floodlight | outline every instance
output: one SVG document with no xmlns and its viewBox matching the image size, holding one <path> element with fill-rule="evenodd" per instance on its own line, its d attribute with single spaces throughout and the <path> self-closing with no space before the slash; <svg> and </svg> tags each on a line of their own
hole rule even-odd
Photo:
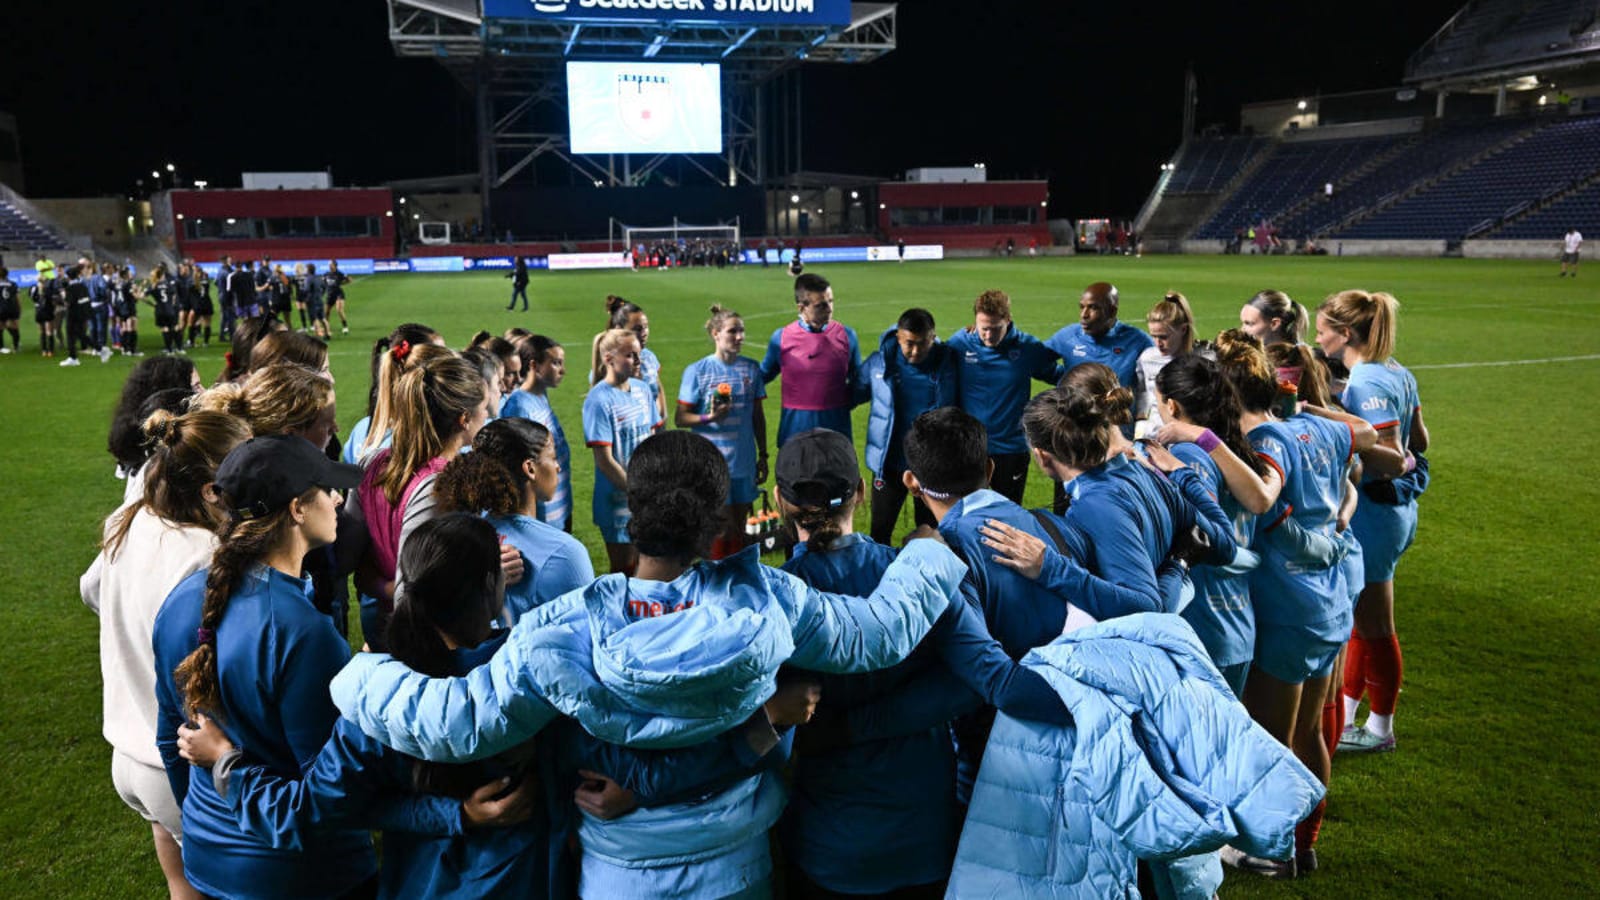
<svg viewBox="0 0 1600 900">
<path fill-rule="evenodd" d="M 1304 111 L 1308 108 L 1308 104 L 1306 100 L 1300 100 L 1297 104 L 1297 110 Z"/>
<path fill-rule="evenodd" d="M 175 172 L 175 165 L 171 163 L 167 163 L 165 167 L 167 172 L 171 173 Z"/>
<path fill-rule="evenodd" d="M 797 204 L 800 202 L 800 198 L 798 194 L 792 194 L 790 199 L 792 204 Z"/>
</svg>

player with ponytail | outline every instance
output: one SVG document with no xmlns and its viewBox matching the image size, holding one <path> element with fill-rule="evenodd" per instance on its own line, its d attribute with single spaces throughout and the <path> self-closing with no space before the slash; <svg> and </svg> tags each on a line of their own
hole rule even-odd
<svg viewBox="0 0 1600 900">
<path fill-rule="evenodd" d="M 552 436 L 544 426 L 523 418 L 501 418 L 484 426 L 473 440 L 471 453 L 461 454 L 439 473 L 433 491 L 442 510 L 483 515 L 507 543 L 524 557 L 524 570 L 533 574 L 506 589 L 504 615 L 496 614 L 508 628 L 520 617 L 563 593 L 587 585 L 595 576 L 586 548 L 572 536 L 537 518 L 538 504 L 548 502 L 560 485 L 561 473 Z"/>
<path fill-rule="evenodd" d="M 1350 524 L 1363 549 L 1364 577 L 1343 683 L 1343 703 L 1347 727 L 1337 746 L 1345 752 L 1391 751 L 1396 746 L 1392 722 L 1404 668 L 1394 617 L 1394 569 L 1414 538 L 1417 526 L 1416 490 L 1396 490 L 1413 482 L 1419 454 L 1430 446 L 1414 375 L 1393 359 L 1399 304 L 1391 294 L 1350 290 L 1331 295 L 1316 311 L 1316 341 L 1325 354 L 1344 363 L 1351 372 L 1340 400 L 1345 409 L 1370 423 L 1378 435 L 1377 445 L 1363 454 L 1362 497 Z M 1354 726 L 1354 716 L 1364 694 L 1371 704 L 1365 726 Z"/>
<path fill-rule="evenodd" d="M 190 779 L 175 754 L 178 725 L 202 716 L 216 720 L 231 740 L 275 772 L 295 778 L 317 755 L 338 716 L 328 697 L 328 683 L 349 659 L 349 649 L 329 618 L 313 606 L 300 564 L 308 552 L 334 540 L 338 508 L 332 491 L 352 489 L 361 481 L 359 468 L 333 463 L 299 436 L 255 437 L 232 450 L 216 470 L 215 491 L 227 518 L 209 568 L 182 581 L 168 597 L 155 621 L 157 740 L 183 810 L 185 876 L 200 892 L 215 897 L 260 896 L 340 897 L 375 877 L 376 863 L 365 831 L 339 831 L 304 849 L 279 847 L 244 833 L 232 808 L 209 778 Z"/>
<path fill-rule="evenodd" d="M 364 521 L 368 534 L 368 551 L 356 579 L 362 590 L 362 630 L 370 646 L 380 646 L 387 616 L 392 607 L 399 555 L 408 533 L 435 514 L 433 479 L 471 441 L 486 420 L 486 385 L 478 368 L 442 347 L 400 345 L 393 349 L 383 365 L 386 372 L 401 367 L 406 368 L 387 393 L 387 403 L 374 418 L 373 431 L 386 421 L 392 424 L 392 446 L 372 455 L 359 489 L 346 500 L 346 511 Z"/>
<path fill-rule="evenodd" d="M 169 783 L 156 738 L 156 668 L 151 639 L 160 605 L 177 584 L 208 564 L 217 541 L 213 531 L 222 524 L 222 511 L 205 499 L 216 469 L 231 450 L 251 437 L 248 427 L 236 417 L 201 410 L 178 416 L 163 410 L 150 415 L 142 431 L 152 449 L 140 495 L 106 520 L 101 553 L 79 583 L 85 603 L 100 615 L 100 652 L 104 706 L 104 736 L 112 746 L 112 780 L 121 798 L 151 826 L 157 856 L 172 897 L 198 896 L 184 878 L 179 843 L 182 836 L 181 810 L 175 798 L 177 785 Z"/>
</svg>

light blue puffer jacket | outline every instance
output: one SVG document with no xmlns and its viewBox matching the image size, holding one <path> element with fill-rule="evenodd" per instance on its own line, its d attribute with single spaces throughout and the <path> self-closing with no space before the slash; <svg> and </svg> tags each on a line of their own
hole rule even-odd
<svg viewBox="0 0 1600 900">
<path fill-rule="evenodd" d="M 528 740 L 559 714 L 569 715 L 600 740 L 642 748 L 670 748 L 696 745 L 744 721 L 773 694 L 780 663 L 821 672 L 860 672 L 889 667 L 908 656 L 956 594 L 967 568 L 941 542 L 914 540 L 887 570 L 877 590 L 867 599 L 815 592 L 796 577 L 761 564 L 754 547 L 721 562 L 700 562 L 669 584 L 633 582 L 621 575 L 609 575 L 533 610 L 517 622 L 506 643 L 487 664 L 460 678 L 426 678 L 384 654 L 358 654 L 329 686 L 336 706 L 368 735 L 407 754 L 438 762 L 464 762 L 492 756 Z M 642 613 L 633 606 L 642 590 L 661 607 Z"/>
<path fill-rule="evenodd" d="M 1074 727 L 1054 728 L 997 715 L 968 814 L 947 896 L 953 898 L 1138 897 L 1137 860 L 1174 861 L 1163 868 L 1166 896 L 1210 896 L 1222 879 L 1215 859 L 1181 859 L 1229 844 L 1252 855 L 1283 859 L 1293 851 L 1294 827 L 1324 796 L 1322 784 L 1287 750 L 1251 720 L 1209 661 L 1194 631 L 1175 614 L 1137 614 L 1102 622 L 1074 632 L 1029 653 L 1022 662 L 1040 672 L 1060 694 L 1076 720 Z"/>
</svg>

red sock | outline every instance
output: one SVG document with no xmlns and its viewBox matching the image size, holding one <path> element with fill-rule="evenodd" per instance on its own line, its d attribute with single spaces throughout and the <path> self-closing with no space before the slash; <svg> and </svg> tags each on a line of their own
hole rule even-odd
<svg viewBox="0 0 1600 900">
<path fill-rule="evenodd" d="M 1343 677 L 1342 692 L 1346 697 L 1359 701 L 1366 689 L 1366 681 L 1368 670 L 1368 642 L 1358 634 L 1352 634 L 1348 643 Z"/>
<path fill-rule="evenodd" d="M 1309 815 L 1296 826 L 1295 846 L 1297 851 L 1303 851 L 1311 849 L 1319 837 L 1326 807 L 1326 798 L 1315 807 Z"/>
<path fill-rule="evenodd" d="M 1324 704 L 1322 710 L 1322 729 L 1325 742 L 1330 758 L 1334 755 L 1344 726 L 1343 717 L 1343 702 L 1336 698 Z"/>
<path fill-rule="evenodd" d="M 1397 634 L 1382 638 L 1377 638 L 1368 642 L 1366 664 L 1366 686 L 1372 713 L 1383 715 L 1393 715 L 1402 680 L 1403 664 L 1401 650 Z"/>
</svg>

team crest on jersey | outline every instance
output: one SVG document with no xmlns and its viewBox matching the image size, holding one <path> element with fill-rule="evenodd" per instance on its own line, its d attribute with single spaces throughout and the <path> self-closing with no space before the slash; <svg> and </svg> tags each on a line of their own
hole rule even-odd
<svg viewBox="0 0 1600 900">
<path fill-rule="evenodd" d="M 1124 348 L 1117 347 L 1112 349 L 1113 355 L 1120 355 L 1124 353 Z"/>
<path fill-rule="evenodd" d="M 1020 349 L 1014 349 L 1008 352 L 1008 358 L 1012 361 L 1016 361 L 1020 359 L 1021 353 Z"/>
<path fill-rule="evenodd" d="M 1298 440 L 1308 445 L 1312 443 L 1312 437 L 1308 434 L 1301 433 L 1297 435 Z"/>
<path fill-rule="evenodd" d="M 646 143 L 653 143 L 665 135 L 671 127 L 673 118 L 672 85 L 669 76 L 622 73 L 617 76 L 617 91 L 623 124 L 634 137 Z"/>
</svg>

